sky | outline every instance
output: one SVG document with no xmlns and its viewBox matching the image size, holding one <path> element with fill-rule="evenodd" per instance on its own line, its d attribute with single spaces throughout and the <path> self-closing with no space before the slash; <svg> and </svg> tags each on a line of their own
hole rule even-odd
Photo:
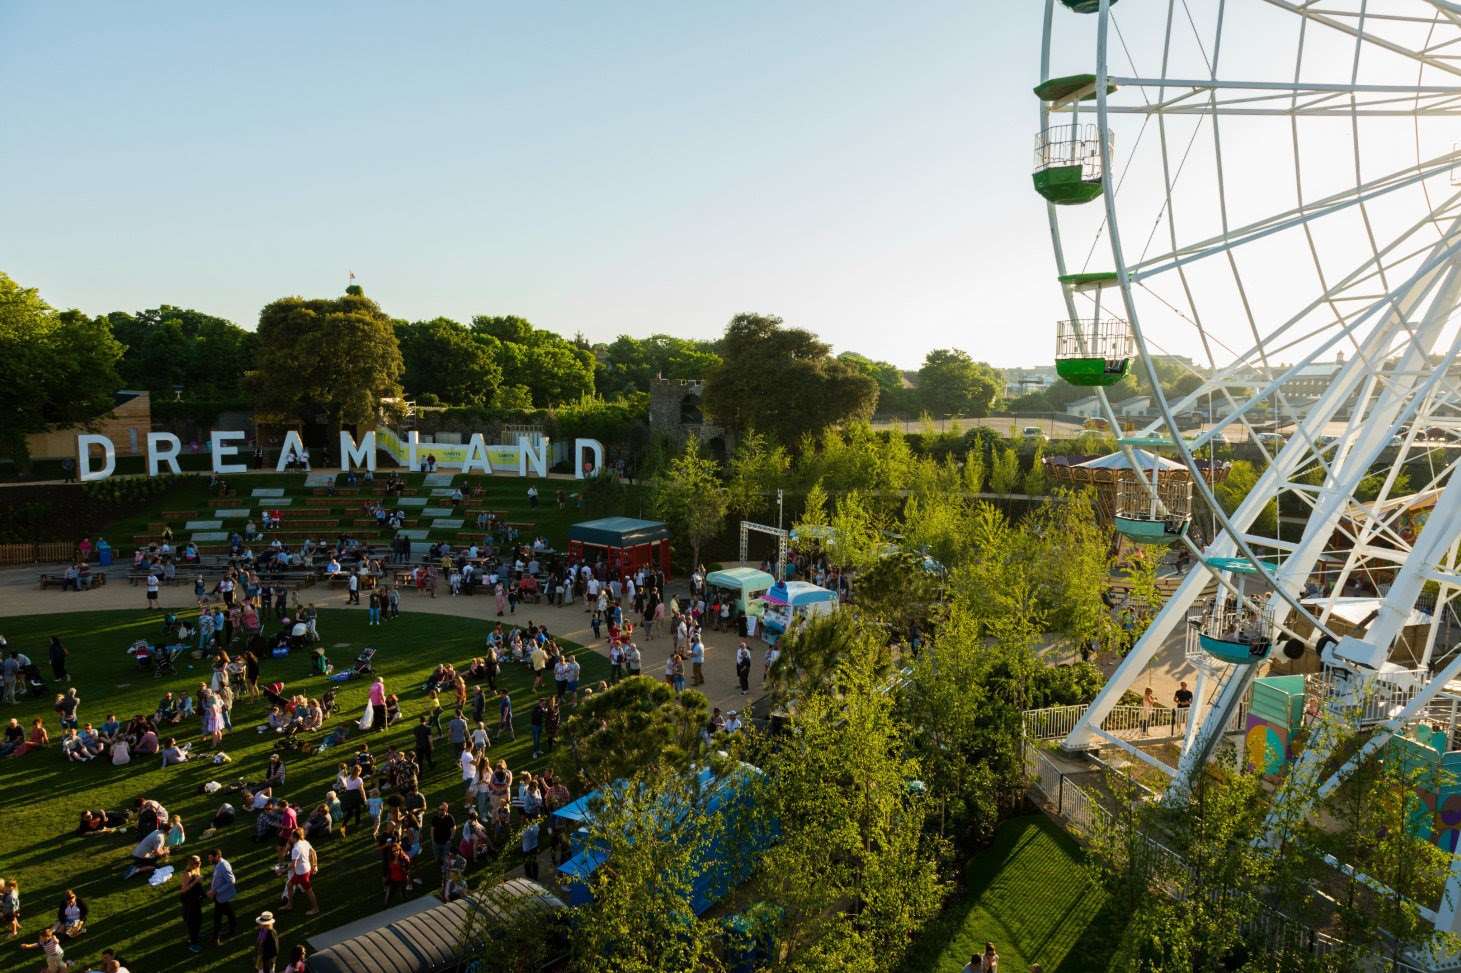
<svg viewBox="0 0 1461 973">
<path fill-rule="evenodd" d="M 542 327 L 596 341 L 657 332 L 711 339 L 741 310 L 776 314 L 835 345 L 914 369 L 931 348 L 957 346 L 997 365 L 1047 364 L 1059 302 L 1043 206 L 1029 186 L 1042 4 L 987 5 L 966 0 L 701 3 L 348 3 L 0 3 L 0 90 L 8 93 L 0 140 L 0 179 L 9 189 L 0 224 L 0 268 L 54 304 L 95 313 L 173 305 L 196 307 L 252 328 L 262 305 L 285 294 L 337 294 L 350 271 L 390 315 L 408 319 L 518 313 Z"/>
</svg>

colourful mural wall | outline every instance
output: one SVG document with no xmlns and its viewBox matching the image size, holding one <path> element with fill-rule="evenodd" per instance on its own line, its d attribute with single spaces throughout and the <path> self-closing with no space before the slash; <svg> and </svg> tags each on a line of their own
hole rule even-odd
<svg viewBox="0 0 1461 973">
<path fill-rule="evenodd" d="M 1302 725 L 1305 681 L 1302 675 L 1260 677 L 1254 681 L 1245 731 L 1245 763 L 1271 781 L 1280 777 L 1294 755 L 1293 740 Z"/>
</svg>

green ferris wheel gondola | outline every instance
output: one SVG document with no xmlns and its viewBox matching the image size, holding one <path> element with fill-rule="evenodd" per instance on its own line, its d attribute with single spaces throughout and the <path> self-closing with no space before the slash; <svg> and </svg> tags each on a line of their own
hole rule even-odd
<svg viewBox="0 0 1461 973">
<path fill-rule="evenodd" d="M 1110 360 L 1100 357 L 1087 358 L 1074 357 L 1057 359 L 1056 370 L 1059 377 L 1072 385 L 1083 387 L 1105 387 L 1118 383 L 1130 373 L 1131 359 Z"/>
<path fill-rule="evenodd" d="M 1179 538 L 1186 526 L 1186 520 L 1176 519 L 1146 518 L 1123 516 L 1118 514 L 1114 518 L 1115 529 L 1125 537 L 1136 543 L 1146 545 L 1163 545 L 1171 543 Z"/>
<path fill-rule="evenodd" d="M 1061 0 L 1064 6 L 1077 13 L 1087 14 L 1099 12 L 1100 3 L 1099 0 Z M 1110 0 L 1110 5 L 1114 6 L 1117 0 Z"/>
<path fill-rule="evenodd" d="M 1086 166 L 1079 164 L 1051 166 L 1033 173 L 1032 177 L 1035 189 L 1043 198 L 1056 205 L 1080 205 L 1097 199 L 1103 194 L 1103 185 L 1100 177 L 1093 179 L 1085 177 Z"/>
</svg>

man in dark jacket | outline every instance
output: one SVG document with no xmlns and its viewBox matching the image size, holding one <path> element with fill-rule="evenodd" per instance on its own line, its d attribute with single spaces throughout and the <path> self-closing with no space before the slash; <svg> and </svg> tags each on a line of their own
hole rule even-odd
<svg viewBox="0 0 1461 973">
<path fill-rule="evenodd" d="M 255 954 L 255 965 L 258 973 L 275 973 L 280 946 L 272 912 L 265 911 L 256 918 L 257 936 Z"/>
</svg>

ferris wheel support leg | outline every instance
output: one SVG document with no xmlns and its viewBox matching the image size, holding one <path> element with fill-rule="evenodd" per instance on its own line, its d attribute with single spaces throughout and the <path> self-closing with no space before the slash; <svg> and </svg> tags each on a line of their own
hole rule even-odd
<svg viewBox="0 0 1461 973">
<path fill-rule="evenodd" d="M 1060 743 L 1063 749 L 1074 751 L 1090 750 L 1096 746 L 1097 737 L 1093 731 L 1098 729 L 1125 692 L 1136 682 L 1153 658 L 1165 648 L 1169 637 L 1178 625 L 1186 624 L 1187 614 L 1206 586 L 1209 572 L 1200 561 L 1192 567 L 1176 590 L 1159 611 L 1153 621 L 1115 671 L 1068 736 Z M 1225 538 L 1216 545 L 1223 556 L 1231 553 L 1231 544 Z"/>
</svg>

